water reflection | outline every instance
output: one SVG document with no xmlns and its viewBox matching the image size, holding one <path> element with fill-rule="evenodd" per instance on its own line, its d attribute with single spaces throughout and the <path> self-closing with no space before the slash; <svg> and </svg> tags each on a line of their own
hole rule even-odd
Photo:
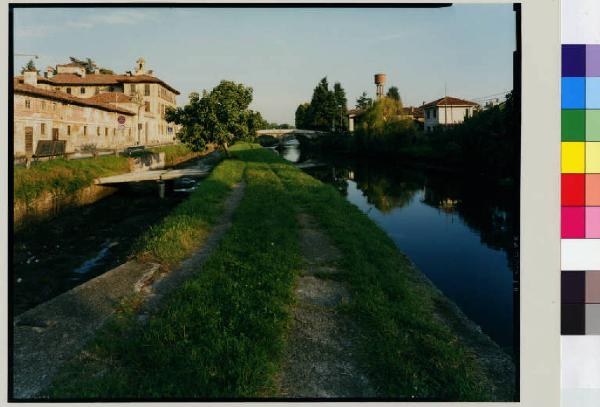
<svg viewBox="0 0 600 407">
<path fill-rule="evenodd" d="M 378 224 L 427 276 L 494 340 L 509 351 L 513 349 L 513 289 L 517 290 L 518 272 L 518 241 L 515 229 L 514 189 L 509 186 L 499 187 L 487 180 L 447 171 L 428 171 L 379 160 L 351 160 L 339 157 L 319 156 L 319 160 L 327 162 L 329 166 L 307 169 L 310 174 L 334 187 Z M 284 158 L 297 162 L 309 159 L 308 154 L 293 146 L 278 149 Z"/>
</svg>

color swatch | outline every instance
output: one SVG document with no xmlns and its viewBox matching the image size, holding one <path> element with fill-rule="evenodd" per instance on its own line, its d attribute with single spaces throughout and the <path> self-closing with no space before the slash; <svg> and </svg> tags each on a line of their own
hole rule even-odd
<svg viewBox="0 0 600 407">
<path fill-rule="evenodd" d="M 563 267 L 566 259 L 571 259 L 575 256 L 565 253 L 565 248 L 575 244 L 590 252 L 579 242 L 600 239 L 600 45 L 567 44 L 562 46 L 561 113 L 561 237 L 564 243 L 573 240 L 572 244 L 567 245 L 563 244 Z M 600 334 L 600 271 L 584 271 L 573 269 L 573 260 L 562 270 L 561 281 L 561 334 L 566 335 Z M 583 253 L 577 248 L 572 253 Z M 594 254 L 600 257 L 600 252 Z"/>
<path fill-rule="evenodd" d="M 561 330 L 563 335 L 600 335 L 600 271 L 563 271 L 561 277 Z"/>
</svg>

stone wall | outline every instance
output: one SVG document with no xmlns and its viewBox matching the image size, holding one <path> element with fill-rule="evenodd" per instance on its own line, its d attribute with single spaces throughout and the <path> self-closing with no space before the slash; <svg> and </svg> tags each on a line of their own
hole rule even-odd
<svg viewBox="0 0 600 407">
<path fill-rule="evenodd" d="M 95 185 L 91 185 L 81 189 L 70 195 L 60 195 L 50 192 L 45 192 L 40 196 L 31 202 L 26 202 L 15 199 L 13 207 L 14 223 L 15 229 L 17 229 L 25 224 L 29 221 L 47 218 L 55 216 L 62 210 L 72 207 L 77 207 L 91 204 L 116 192 L 117 188 Z"/>
</svg>

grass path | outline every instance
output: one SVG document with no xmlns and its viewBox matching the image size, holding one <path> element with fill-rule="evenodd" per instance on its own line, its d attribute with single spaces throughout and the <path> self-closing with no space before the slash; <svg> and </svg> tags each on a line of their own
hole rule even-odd
<svg viewBox="0 0 600 407">
<path fill-rule="evenodd" d="M 254 145 L 240 144 L 231 149 L 236 159 L 227 160 L 214 170 L 233 165 L 244 165 L 245 195 L 234 215 L 231 228 L 202 268 L 166 298 L 163 305 L 142 326 L 127 318 L 127 313 L 86 350 L 88 357 L 74 362 L 48 394 L 55 397 L 152 398 L 212 398 L 267 397 L 281 395 L 281 383 L 288 395 L 315 393 L 328 395 L 369 394 L 373 391 L 388 398 L 466 401 L 498 399 L 495 389 L 474 352 L 463 344 L 439 307 L 442 296 L 396 247 L 389 237 L 357 208 L 345 200 L 333 187 L 323 184 L 289 164 L 272 152 Z M 160 226 L 150 231 L 140 246 L 142 255 L 165 264 L 176 263 L 189 255 L 189 245 L 202 236 L 203 222 L 197 220 L 199 204 L 210 213 L 216 209 L 198 193 L 194 205 L 184 206 Z M 299 360 L 285 351 L 296 338 L 304 343 L 309 362 L 315 358 L 307 329 L 317 327 L 318 318 L 299 327 L 293 318 L 297 309 L 325 300 L 320 310 L 321 321 L 326 323 L 324 339 L 337 339 L 330 357 L 348 359 L 330 360 L 326 367 L 333 376 L 350 372 L 350 380 L 343 383 L 324 382 L 315 388 L 314 370 L 300 369 L 298 379 L 287 380 L 278 375 L 287 361 Z M 317 264 L 318 268 L 298 279 L 303 267 L 302 256 L 307 260 L 319 258 L 311 250 L 316 247 L 322 252 L 337 248 L 340 254 L 333 263 L 336 273 L 328 273 L 329 259 Z M 331 244 L 305 244 L 308 230 L 318 230 Z M 294 389 L 289 383 L 301 384 L 304 379 L 307 387 Z M 353 339 L 348 344 L 338 341 L 344 337 Z M 308 215 L 308 221 L 297 216 L 301 213 Z M 352 361 L 352 366 L 344 365 L 343 360 Z"/>
</svg>

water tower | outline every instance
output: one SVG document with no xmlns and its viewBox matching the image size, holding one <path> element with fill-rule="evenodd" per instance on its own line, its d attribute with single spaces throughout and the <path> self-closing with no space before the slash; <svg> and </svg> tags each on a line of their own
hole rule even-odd
<svg viewBox="0 0 600 407">
<path fill-rule="evenodd" d="M 384 86 L 386 78 L 386 75 L 383 73 L 378 73 L 374 75 L 374 82 L 376 85 L 376 93 L 377 99 L 378 99 L 384 96 Z"/>
</svg>

